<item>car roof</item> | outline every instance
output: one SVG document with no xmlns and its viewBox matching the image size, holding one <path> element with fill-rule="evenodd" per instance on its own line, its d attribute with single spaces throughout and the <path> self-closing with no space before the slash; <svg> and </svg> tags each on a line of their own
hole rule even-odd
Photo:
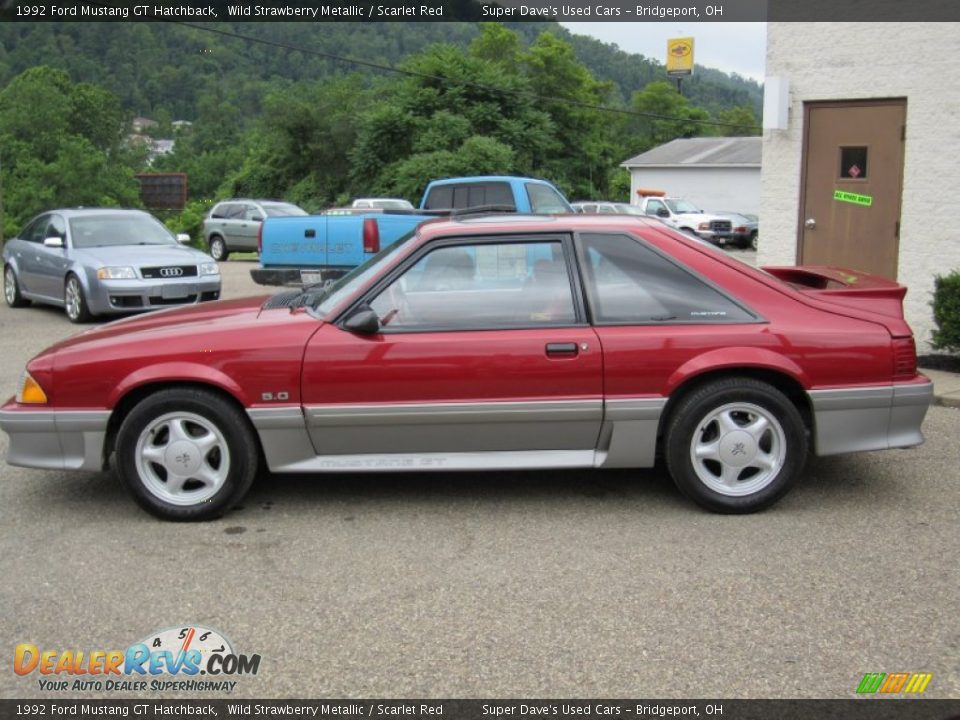
<svg viewBox="0 0 960 720">
<path fill-rule="evenodd" d="M 489 182 L 527 182 L 545 185 L 553 185 L 546 180 L 516 176 L 496 175 L 488 176 L 472 176 L 438 179 L 431 181 L 430 185 L 464 184 L 468 183 Z"/>
<path fill-rule="evenodd" d="M 228 198 L 219 201 L 215 204 L 234 202 L 268 203 L 278 203 L 282 204 L 295 205 L 293 202 L 279 199 L 270 199 L 262 198 L 258 199 L 250 198 Z"/>
<path fill-rule="evenodd" d="M 498 234 L 556 233 L 574 231 L 583 232 L 593 230 L 630 232 L 638 227 L 663 229 L 664 225 L 660 220 L 636 215 L 595 215 L 573 214 L 551 215 L 490 214 L 486 215 L 458 218 L 442 218 L 422 223 L 418 229 L 419 236 L 425 241 L 439 236 L 493 233 Z"/>
<path fill-rule="evenodd" d="M 34 217 L 51 213 L 56 213 L 68 218 L 75 217 L 113 215 L 127 215 L 134 214 L 154 217 L 148 212 L 143 210 L 131 208 L 117 208 L 95 207 L 91 208 L 81 207 L 75 208 L 61 208 L 48 210 L 38 214 Z"/>
</svg>

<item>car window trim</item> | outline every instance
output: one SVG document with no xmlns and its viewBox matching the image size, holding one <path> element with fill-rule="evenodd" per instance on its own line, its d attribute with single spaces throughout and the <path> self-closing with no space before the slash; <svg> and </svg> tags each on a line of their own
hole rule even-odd
<svg viewBox="0 0 960 720">
<path fill-rule="evenodd" d="M 621 231 L 575 231 L 574 236 L 574 246 L 579 270 L 583 275 L 583 296 L 586 304 L 590 325 L 596 327 L 661 327 L 683 325 L 736 325 L 769 324 L 769 320 L 710 279 L 697 272 L 638 235 Z M 634 321 L 630 322 L 618 321 L 598 321 L 594 311 L 594 283 L 587 273 L 589 262 L 586 256 L 583 235 L 599 235 L 624 238 L 636 242 L 685 273 L 713 290 L 754 319 L 750 320 L 726 320 L 710 318 L 694 320 Z"/>
<path fill-rule="evenodd" d="M 404 274 L 429 253 L 442 248 L 486 244 L 502 244 L 511 242 L 529 244 L 551 242 L 560 242 L 564 257 L 568 280 L 572 285 L 575 322 L 570 324 L 558 324 L 536 323 L 506 327 L 474 328 L 429 327 L 412 330 L 393 330 L 381 328 L 380 333 L 388 335 L 436 333 L 508 331 L 513 330 L 581 328 L 590 326 L 584 303 L 583 289 L 573 259 L 573 239 L 569 233 L 554 233 L 527 235 L 509 234 L 500 235 L 466 235 L 446 236 L 430 240 L 413 251 L 379 280 L 362 293 L 330 322 L 346 332 L 343 324 L 347 318 L 361 306 L 367 305 L 393 282 Z"/>
</svg>

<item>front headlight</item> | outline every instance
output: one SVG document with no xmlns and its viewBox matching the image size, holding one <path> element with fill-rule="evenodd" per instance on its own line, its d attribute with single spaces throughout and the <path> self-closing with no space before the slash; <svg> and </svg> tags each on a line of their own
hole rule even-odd
<svg viewBox="0 0 960 720">
<path fill-rule="evenodd" d="M 698 226 L 698 230 L 703 231 L 711 230 L 710 229 L 710 223 L 708 222 L 703 222 L 705 223 L 700 223 Z"/>
<path fill-rule="evenodd" d="M 220 273 L 217 263 L 213 262 L 209 263 L 204 263 L 199 266 L 199 271 L 200 275 L 219 275 Z"/>
<path fill-rule="evenodd" d="M 106 267 L 98 269 L 97 274 L 98 279 L 104 280 L 109 279 L 136 279 L 136 273 L 132 267 Z"/>
<path fill-rule="evenodd" d="M 44 391 L 34 378 L 24 369 L 16 397 L 16 402 L 22 404 L 47 404 L 47 397 Z"/>
</svg>

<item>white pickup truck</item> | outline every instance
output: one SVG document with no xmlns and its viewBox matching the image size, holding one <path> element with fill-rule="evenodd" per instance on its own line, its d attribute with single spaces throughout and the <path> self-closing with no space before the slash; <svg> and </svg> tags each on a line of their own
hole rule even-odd
<svg viewBox="0 0 960 720">
<path fill-rule="evenodd" d="M 638 205 L 646 215 L 657 217 L 671 227 L 695 235 L 716 245 L 723 246 L 733 241 L 733 229 L 731 219 L 702 211 L 686 200 L 668 197 L 663 192 L 638 190 Z"/>
</svg>

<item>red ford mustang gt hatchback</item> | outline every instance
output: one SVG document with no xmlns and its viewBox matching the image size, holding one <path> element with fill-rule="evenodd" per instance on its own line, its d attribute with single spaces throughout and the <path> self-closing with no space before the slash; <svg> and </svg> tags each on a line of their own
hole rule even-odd
<svg viewBox="0 0 960 720">
<path fill-rule="evenodd" d="M 0 409 L 0 426 L 10 437 L 8 463 L 31 468 L 101 470 L 113 465 L 139 505 L 157 516 L 180 521 L 220 516 L 244 496 L 262 462 L 274 472 L 403 471 L 650 467 L 660 455 L 680 490 L 703 507 L 722 512 L 752 512 L 772 505 L 798 481 L 808 452 L 823 455 L 917 445 L 933 388 L 917 371 L 914 340 L 901 312 L 905 288 L 883 278 L 825 267 L 751 268 L 656 221 L 626 216 L 492 216 L 427 222 L 333 284 L 267 297 L 219 302 L 114 322 L 59 343 L 29 361 L 18 394 Z"/>
</svg>

